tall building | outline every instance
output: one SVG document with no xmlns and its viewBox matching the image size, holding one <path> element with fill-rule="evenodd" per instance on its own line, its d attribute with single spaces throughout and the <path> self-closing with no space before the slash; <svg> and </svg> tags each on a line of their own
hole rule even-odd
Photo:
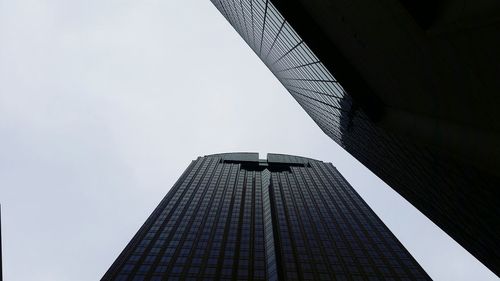
<svg viewBox="0 0 500 281">
<path fill-rule="evenodd" d="M 193 161 L 105 274 L 102 280 L 317 280 L 431 280 L 428 276 L 396 238 L 334 167 L 329 163 L 301 157 L 268 153 L 267 159 L 260 160 L 257 153 L 228 153 L 201 157 Z"/>
<path fill-rule="evenodd" d="M 326 134 L 373 172 L 435 223 L 496 274 L 500 274 L 500 148 L 499 79 L 500 71 L 498 21 L 500 6 L 497 1 L 473 2 L 466 8 L 452 10 L 454 1 L 381 1 L 355 0 L 351 1 L 287 0 L 212 0 L 213 3 L 295 99 Z"/>
</svg>

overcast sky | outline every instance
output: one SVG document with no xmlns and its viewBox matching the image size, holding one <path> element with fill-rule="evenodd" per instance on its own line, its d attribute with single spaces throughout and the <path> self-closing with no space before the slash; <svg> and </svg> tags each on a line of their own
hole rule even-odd
<svg viewBox="0 0 500 281">
<path fill-rule="evenodd" d="M 261 152 L 261 159 L 268 152 L 302 155 L 333 163 L 389 227 L 434 280 L 498 280 L 493 274 L 431 222 L 326 136 L 292 98 L 208 0 L 143 0 L 0 0 L 0 200 L 2 211 L 4 281 L 99 280 L 104 273 L 190 162 L 198 156 L 220 152 L 247 151 Z"/>
</svg>

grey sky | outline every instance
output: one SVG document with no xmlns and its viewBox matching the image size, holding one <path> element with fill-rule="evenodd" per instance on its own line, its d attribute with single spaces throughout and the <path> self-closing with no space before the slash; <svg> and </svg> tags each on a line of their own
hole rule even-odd
<svg viewBox="0 0 500 281">
<path fill-rule="evenodd" d="M 3 218 L 4 278 L 10 281 L 98 280 L 107 269 L 189 163 L 199 155 L 221 152 L 244 151 L 271 152 L 301 155 L 333 163 L 343 174 L 435 280 L 498 280 L 495 276 L 433 224 L 326 136 L 291 97 L 208 0 L 159 1 L 91 0 L 0 0 L 0 200 Z"/>
</svg>

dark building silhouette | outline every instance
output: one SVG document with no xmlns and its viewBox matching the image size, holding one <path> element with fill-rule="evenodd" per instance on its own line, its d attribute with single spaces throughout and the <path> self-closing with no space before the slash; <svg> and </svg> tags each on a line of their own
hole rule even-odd
<svg viewBox="0 0 500 281">
<path fill-rule="evenodd" d="M 478 259 L 498 275 L 500 271 L 500 201 L 500 94 L 500 2 L 487 0 L 463 2 L 453 1 L 281 0 L 211 0 L 214 4 L 296 100 L 325 133 L 410 202 Z"/>
<path fill-rule="evenodd" d="M 191 164 L 119 256 L 105 275 L 102 280 L 344 280 L 431 280 L 428 276 L 396 238 L 341 175 L 330 163 L 290 155 L 268 154 L 267 160 L 259 160 L 257 153 L 229 153 L 200 157 Z"/>
</svg>

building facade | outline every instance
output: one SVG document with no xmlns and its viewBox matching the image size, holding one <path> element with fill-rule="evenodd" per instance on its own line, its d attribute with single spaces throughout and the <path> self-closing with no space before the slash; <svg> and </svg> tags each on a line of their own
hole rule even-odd
<svg viewBox="0 0 500 281">
<path fill-rule="evenodd" d="M 112 265 L 102 280 L 337 280 L 431 280 L 428 276 L 396 238 L 334 167 L 329 163 L 291 155 L 268 154 L 267 159 L 261 161 L 257 153 L 228 153 L 201 157 L 193 161 Z"/>
<path fill-rule="evenodd" d="M 395 80 L 396 70 L 388 81 L 375 78 L 378 72 L 381 78 L 386 72 L 385 64 L 369 64 L 370 60 L 365 56 L 362 65 L 356 69 L 351 62 L 375 50 L 362 41 L 375 38 L 368 36 L 378 34 L 387 41 L 384 31 L 373 29 L 377 24 L 398 27 L 400 23 L 386 24 L 395 18 L 377 9 L 388 8 L 371 1 L 253 0 L 212 0 L 213 3 L 295 99 L 326 134 L 373 172 L 498 275 L 500 271 L 500 232 L 499 219 L 500 177 L 498 161 L 500 153 L 498 133 L 491 134 L 480 128 L 466 129 L 441 116 L 433 119 L 432 115 L 443 114 L 458 102 L 451 97 L 438 98 L 437 94 L 425 102 L 418 100 L 425 94 L 407 94 L 409 90 L 399 91 L 392 97 L 379 98 L 378 94 L 392 91 L 397 86 L 415 88 L 420 85 L 404 84 L 403 76 Z M 452 118 L 466 116 L 470 121 L 489 110 L 480 110 L 472 115 L 465 108 L 461 111 Z M 364 79 L 357 70 L 376 69 L 371 80 Z M 405 112 L 410 107 L 423 110 L 436 109 L 434 113 L 418 114 Z M 450 90 L 441 84 L 439 93 L 449 93 L 459 99 L 458 89 Z M 364 22 L 347 22 L 347 18 L 374 22 L 371 26 Z M 362 40 L 356 30 L 368 29 Z M 397 64 L 386 57 L 386 63 L 397 68 Z M 428 66 L 429 82 L 434 78 L 429 71 L 436 67 Z M 350 59 L 345 57 L 345 50 L 354 53 Z M 478 125 L 500 124 L 492 120 Z M 443 66 L 442 74 L 454 66 Z M 394 57 L 405 52 L 393 50 Z M 429 53 L 437 43 L 429 43 Z M 410 53 L 416 56 L 422 47 Z M 380 86 L 380 92 L 374 93 L 375 86 Z M 444 78 L 440 80 L 430 86 L 437 86 Z M 401 10 L 400 18 L 406 14 Z M 390 102 L 401 101 L 398 105 Z M 401 7 L 393 7 L 395 12 Z M 469 95 L 469 105 L 473 103 Z M 429 95 L 430 91 L 421 91 Z"/>
</svg>

